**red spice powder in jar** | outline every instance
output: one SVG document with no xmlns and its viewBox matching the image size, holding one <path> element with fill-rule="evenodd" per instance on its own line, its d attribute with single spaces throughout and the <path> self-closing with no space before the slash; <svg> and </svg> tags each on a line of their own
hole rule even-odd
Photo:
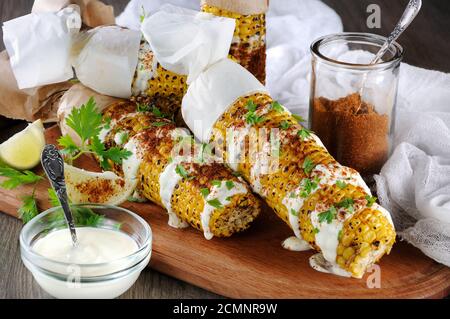
<svg viewBox="0 0 450 319">
<path fill-rule="evenodd" d="M 389 118 L 387 114 L 382 115 L 377 113 L 372 105 L 362 101 L 358 92 L 337 100 L 331 100 L 321 97 L 314 99 L 313 104 L 311 128 L 320 138 L 332 156 L 343 165 L 350 167 L 360 172 L 363 176 L 367 176 L 378 173 L 387 159 L 389 147 L 388 141 L 389 127 Z"/>
</svg>

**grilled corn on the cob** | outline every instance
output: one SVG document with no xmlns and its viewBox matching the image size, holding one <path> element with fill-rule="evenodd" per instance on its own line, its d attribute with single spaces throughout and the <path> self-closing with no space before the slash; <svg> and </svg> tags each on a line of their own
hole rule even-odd
<svg viewBox="0 0 450 319">
<path fill-rule="evenodd" d="M 186 76 L 176 74 L 163 68 L 157 61 L 147 41 L 142 40 L 139 48 L 138 61 L 134 78 L 132 85 L 132 92 L 133 96 L 144 96 L 154 98 L 156 102 L 160 99 L 168 99 L 174 102 L 174 105 L 180 106 L 182 98 L 186 91 L 187 87 L 186 80 Z"/>
<path fill-rule="evenodd" d="M 201 7 L 202 11 L 214 14 L 214 15 L 236 19 L 236 26 L 229 54 L 230 54 L 230 58 L 240 64 L 253 74 L 261 83 L 265 83 L 266 71 L 265 73 L 266 53 L 266 40 L 265 13 L 251 14 L 242 14 L 234 12 L 221 8 L 203 3 Z"/>
<path fill-rule="evenodd" d="M 272 100 L 268 94 L 256 93 L 238 99 L 222 116 L 215 124 L 211 140 L 223 154 L 225 162 L 236 169 L 251 185 L 254 191 L 262 196 L 278 215 L 283 220 L 292 228 L 297 238 L 305 240 L 311 247 L 320 251 L 327 264 L 317 256 L 311 259 L 312 266 L 317 269 L 331 271 L 360 278 L 369 266 L 380 259 L 385 253 L 389 253 L 395 240 L 395 231 L 388 212 L 375 203 L 370 191 L 355 170 L 339 165 L 326 150 L 315 135 L 301 126 L 293 116 L 280 104 Z M 236 134 L 240 128 L 241 134 Z M 262 135 L 262 130 L 268 134 Z"/>
<path fill-rule="evenodd" d="M 153 109 L 137 111 L 135 103 L 126 101 L 113 104 L 104 111 L 103 115 L 111 124 L 100 133 L 100 139 L 105 142 L 106 148 L 132 141 L 136 146 L 137 153 L 141 161 L 138 177 L 140 182 L 139 189 L 142 195 L 154 202 L 166 208 L 169 214 L 169 224 L 175 227 L 184 227 L 189 225 L 204 232 L 205 237 L 210 240 L 213 236 L 228 237 L 235 233 L 247 229 L 260 212 L 260 204 L 244 180 L 236 176 L 227 168 L 223 164 L 216 162 L 214 157 L 209 154 L 207 145 L 195 143 L 194 139 L 185 129 L 177 128 L 173 122 L 163 117 Z M 120 174 L 120 167 L 115 167 L 116 171 Z"/>
</svg>

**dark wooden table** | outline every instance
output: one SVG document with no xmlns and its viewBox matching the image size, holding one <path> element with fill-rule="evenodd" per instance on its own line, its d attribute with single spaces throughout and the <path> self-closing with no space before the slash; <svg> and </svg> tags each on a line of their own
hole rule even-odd
<svg viewBox="0 0 450 319">
<path fill-rule="evenodd" d="M 450 72 L 450 8 L 450 1 L 434 0 L 425 0 L 422 11 L 408 31 L 402 37 L 400 42 L 405 48 L 405 62 L 422 67 Z M 21 227 L 21 221 L 0 213 L 0 298 L 48 298 L 49 296 L 39 288 L 21 262 L 18 242 L 18 238 Z M 336 10 L 343 20 L 345 31 L 358 31 L 376 33 L 386 35 L 399 18 L 408 0 L 323 0 L 329 5 Z M 213 298 L 219 296 L 172 278 L 166 276 L 150 269 L 146 269 L 132 288 L 121 297 L 124 298 Z M 29 13 L 34 0 L 1 0 L 0 5 L 0 22 Z M 369 4 L 379 4 L 381 11 L 381 29 L 369 29 L 366 24 L 366 20 L 369 14 L 366 10 Z M 24 122 L 0 119 L 0 142 L 24 126 Z M 117 12 L 121 12 L 129 0 L 104 0 L 104 2 L 112 4 Z M 0 49 L 4 50 L 3 42 L 0 42 Z M 0 34 L 2 39 L 2 32 L 0 28 Z"/>
</svg>

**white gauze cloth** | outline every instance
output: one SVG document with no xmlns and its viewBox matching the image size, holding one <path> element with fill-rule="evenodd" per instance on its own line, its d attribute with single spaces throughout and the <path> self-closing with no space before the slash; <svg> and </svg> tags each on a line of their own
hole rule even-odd
<svg viewBox="0 0 450 319">
<path fill-rule="evenodd" d="M 73 5 L 56 12 L 45 12 L 33 13 L 8 21 L 3 24 L 3 40 L 10 59 L 10 63 L 19 88 L 24 89 L 54 83 L 65 81 L 73 77 L 73 72 L 70 61 L 70 53 L 72 41 L 72 35 L 78 32 L 81 26 L 81 19 L 78 6 Z"/>
</svg>

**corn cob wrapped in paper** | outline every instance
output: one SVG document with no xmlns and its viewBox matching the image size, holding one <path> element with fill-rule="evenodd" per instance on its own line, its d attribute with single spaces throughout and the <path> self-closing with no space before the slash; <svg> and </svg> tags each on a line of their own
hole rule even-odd
<svg viewBox="0 0 450 319">
<path fill-rule="evenodd" d="M 227 167 L 216 161 L 215 157 L 210 154 L 208 145 L 196 143 L 190 133 L 185 129 L 177 128 L 171 120 L 165 118 L 163 113 L 153 105 L 145 107 L 135 103 L 127 101 L 115 103 L 106 108 L 103 115 L 110 124 L 100 132 L 100 138 L 107 148 L 131 143 L 134 151 L 141 162 L 138 174 L 138 191 L 146 198 L 166 208 L 169 215 L 169 224 L 174 227 L 185 227 L 189 225 L 204 232 L 205 238 L 210 239 L 214 236 L 221 237 L 227 237 L 233 234 L 247 229 L 260 212 L 260 204 L 245 181 L 240 177 L 235 176 Z M 121 167 L 116 167 L 117 173 L 122 175 Z"/>
<path fill-rule="evenodd" d="M 184 75 L 179 75 L 164 68 L 158 63 L 147 41 L 143 39 L 140 45 L 136 70 L 132 84 L 132 96 L 142 96 L 152 98 L 155 104 L 160 104 L 158 100 L 170 100 L 172 103 L 171 109 L 179 108 L 182 99 L 186 91 L 187 87 L 186 81 L 187 77 Z"/>
<path fill-rule="evenodd" d="M 232 18 L 236 20 L 236 25 L 230 49 L 230 58 L 240 64 L 253 74 L 260 82 L 265 83 L 266 43 L 265 13 L 268 8 L 268 0 L 256 0 L 252 1 L 234 0 L 202 0 L 201 10 L 219 16 Z"/>
<path fill-rule="evenodd" d="M 229 59 L 223 49 L 215 47 L 216 32 L 233 36 L 226 25 L 219 31 L 203 24 L 204 33 L 209 35 L 198 48 L 200 55 L 210 51 L 210 63 L 206 65 L 196 62 L 192 47 L 189 56 L 185 56 L 183 46 L 176 47 L 172 41 L 170 48 L 158 39 L 159 35 L 151 27 L 158 24 L 159 30 L 169 31 L 174 28 L 185 33 L 176 13 L 163 11 L 149 18 L 144 32 L 160 62 L 169 70 L 184 65 L 190 77 L 195 75 L 183 100 L 182 111 L 184 120 L 199 140 L 214 143 L 217 152 L 222 154 L 226 163 L 241 174 L 276 213 L 293 230 L 295 237 L 290 238 L 283 243 L 286 248 L 297 250 L 317 249 L 320 253 L 310 257 L 310 264 L 315 269 L 340 275 L 361 278 L 369 267 L 390 251 L 395 240 L 395 232 L 389 213 L 376 203 L 369 190 L 357 172 L 336 162 L 323 146 L 318 137 L 300 125 L 295 117 L 284 107 L 272 99 L 263 85 L 246 69 Z M 176 61 L 169 59 L 175 55 L 183 57 Z M 188 22 L 196 24 L 195 16 Z"/>
</svg>

